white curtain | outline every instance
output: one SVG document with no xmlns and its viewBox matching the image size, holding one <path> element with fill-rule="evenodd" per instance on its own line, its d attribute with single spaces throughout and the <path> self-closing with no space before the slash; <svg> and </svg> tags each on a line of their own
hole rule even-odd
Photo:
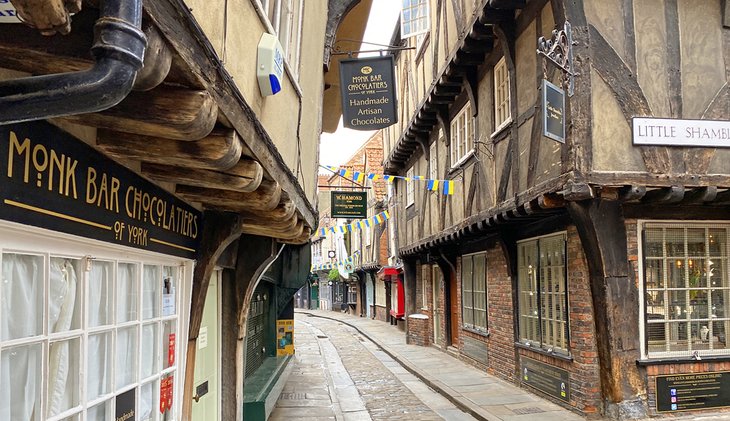
<svg viewBox="0 0 730 421">
<path fill-rule="evenodd" d="M 117 390 L 136 381 L 136 368 L 137 338 L 137 327 L 128 327 L 130 328 L 118 329 L 117 334 L 116 353 L 115 357 L 116 363 L 116 386 Z"/>
<path fill-rule="evenodd" d="M 142 421 L 146 421 L 150 419 L 153 408 L 152 408 L 154 400 L 153 386 L 154 382 L 141 386 L 140 397 L 140 416 L 138 419 Z"/>
<path fill-rule="evenodd" d="M 3 339 L 19 338 L 31 336 L 41 333 L 43 269 L 43 257 L 5 253 L 2 257 L 2 281 L 0 285 L 0 329 Z M 0 420 L 26 421 L 40 419 L 40 393 L 39 389 L 41 376 L 40 368 L 42 355 L 40 344 L 5 349 L 0 357 Z"/>
<path fill-rule="evenodd" d="M 94 261 L 89 272 L 88 289 L 89 293 L 88 304 L 88 322 L 90 327 L 96 327 L 110 324 L 110 314 L 112 307 L 111 296 L 112 266 L 112 262 L 100 262 Z"/>
<path fill-rule="evenodd" d="M 131 264 L 124 264 L 120 263 L 118 266 L 117 279 L 117 292 L 116 296 L 117 302 L 117 316 L 116 323 L 120 323 L 137 319 L 137 279 L 137 265 Z"/>
<path fill-rule="evenodd" d="M 143 320 L 152 318 L 158 315 L 159 297 L 161 286 L 160 268 L 157 266 L 145 265 L 143 269 L 143 282 L 142 305 L 142 316 Z"/>
</svg>

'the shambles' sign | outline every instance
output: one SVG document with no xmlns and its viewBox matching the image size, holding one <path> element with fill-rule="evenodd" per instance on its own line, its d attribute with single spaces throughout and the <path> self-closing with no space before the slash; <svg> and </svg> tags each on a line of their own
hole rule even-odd
<svg viewBox="0 0 730 421">
<path fill-rule="evenodd" d="M 375 130 L 387 127 L 397 122 L 396 102 L 394 81 L 393 56 L 385 56 L 372 58 L 341 60 L 340 65 L 341 97 L 343 113 L 343 123 L 345 127 L 358 130 Z"/>
<path fill-rule="evenodd" d="M 20 223 L 157 252 L 188 258 L 195 258 L 202 231 L 202 215 L 198 211 L 162 189 L 99 153 L 91 147 L 52 125 L 44 122 L 0 126 L 0 218 Z"/>
<path fill-rule="evenodd" d="M 342 218 L 363 219 L 367 218 L 367 192 L 353 192 L 331 191 L 331 216 L 334 218 Z"/>
</svg>

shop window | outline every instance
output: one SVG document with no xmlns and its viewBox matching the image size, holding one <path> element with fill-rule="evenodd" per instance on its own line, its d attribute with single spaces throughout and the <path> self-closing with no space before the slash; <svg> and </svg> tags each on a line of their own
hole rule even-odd
<svg viewBox="0 0 730 421">
<path fill-rule="evenodd" d="M 486 332 L 488 327 L 487 322 L 487 296 L 486 253 L 477 253 L 479 254 L 466 255 L 462 256 L 462 269 L 461 273 L 462 291 L 462 311 L 464 327 Z"/>
<path fill-rule="evenodd" d="M 119 395 L 131 392 L 136 396 L 138 419 L 175 419 L 174 408 L 159 416 L 160 379 L 177 374 L 175 339 L 177 328 L 176 298 L 173 288 L 168 290 L 173 302 L 165 307 L 163 303 L 164 281 L 162 274 L 166 273 L 171 286 L 180 278 L 181 269 L 139 261 L 123 262 L 93 258 L 58 256 L 17 251 L 0 252 L 1 267 L 0 300 L 0 420 L 110 419 Z M 168 308 L 165 317 L 160 312 L 160 308 Z"/>
<path fill-rule="evenodd" d="M 511 122 L 510 87 L 509 74 L 504 56 L 494 67 L 494 103 L 495 125 L 495 134 L 505 127 Z"/>
<path fill-rule="evenodd" d="M 647 222 L 642 225 L 641 239 L 643 261 L 642 270 L 644 319 L 644 338 L 645 354 L 649 357 L 688 357 L 701 355 L 728 354 L 727 333 L 730 326 L 730 283 L 728 271 L 730 224 L 655 223 Z"/>
<path fill-rule="evenodd" d="M 467 103 L 451 121 L 451 166 L 453 167 L 461 163 L 473 149 L 473 140 L 475 135 L 473 118 L 471 110 L 471 104 Z"/>
<path fill-rule="evenodd" d="M 401 38 L 404 39 L 414 36 L 421 36 L 429 31 L 430 26 L 429 17 L 429 0 L 402 0 L 401 19 L 400 18 L 401 28 Z M 417 39 L 419 41 L 417 45 L 420 45 L 421 40 Z"/>
<path fill-rule="evenodd" d="M 566 233 L 518 242 L 519 326 L 520 343 L 540 348 L 550 352 L 568 353 L 569 335 L 566 267 Z"/>
<path fill-rule="evenodd" d="M 290 70 L 297 74 L 299 66 L 302 23 L 304 0 L 258 0 L 261 7 L 279 40 L 285 54 L 286 60 L 289 65 Z"/>
<path fill-rule="evenodd" d="M 407 170 L 406 179 L 407 177 L 406 184 L 406 192 L 407 206 L 412 206 L 415 202 L 415 192 L 414 187 L 415 181 L 413 180 L 414 174 L 414 168 L 412 167 Z"/>
</svg>

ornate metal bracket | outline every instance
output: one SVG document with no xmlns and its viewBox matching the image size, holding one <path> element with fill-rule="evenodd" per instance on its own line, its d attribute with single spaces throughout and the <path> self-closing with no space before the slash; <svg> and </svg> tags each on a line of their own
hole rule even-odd
<svg viewBox="0 0 730 421">
<path fill-rule="evenodd" d="M 577 74 L 573 73 L 573 54 L 572 50 L 573 42 L 570 22 L 566 21 L 562 30 L 553 30 L 551 39 L 547 40 L 543 37 L 538 38 L 538 45 L 537 54 L 550 61 L 562 70 L 565 74 L 563 83 L 570 97 L 574 94 L 574 78 Z M 545 70 L 545 63 L 543 67 Z"/>
</svg>

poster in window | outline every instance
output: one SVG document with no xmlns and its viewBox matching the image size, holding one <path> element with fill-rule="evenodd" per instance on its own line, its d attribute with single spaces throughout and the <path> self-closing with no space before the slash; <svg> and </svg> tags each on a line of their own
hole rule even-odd
<svg viewBox="0 0 730 421">
<path fill-rule="evenodd" d="M 117 396 L 116 399 L 115 421 L 136 421 L 136 416 L 135 410 L 136 402 L 136 389 L 132 389 Z"/>
<path fill-rule="evenodd" d="M 168 367 L 170 367 L 174 365 L 175 361 L 175 350 L 176 344 L 175 337 L 175 333 L 171 333 L 170 335 L 169 333 L 168 346 Z"/>
<path fill-rule="evenodd" d="M 164 413 L 172 408 L 173 398 L 173 376 L 168 376 L 170 377 L 163 378 L 160 383 L 160 412 Z"/>
</svg>

